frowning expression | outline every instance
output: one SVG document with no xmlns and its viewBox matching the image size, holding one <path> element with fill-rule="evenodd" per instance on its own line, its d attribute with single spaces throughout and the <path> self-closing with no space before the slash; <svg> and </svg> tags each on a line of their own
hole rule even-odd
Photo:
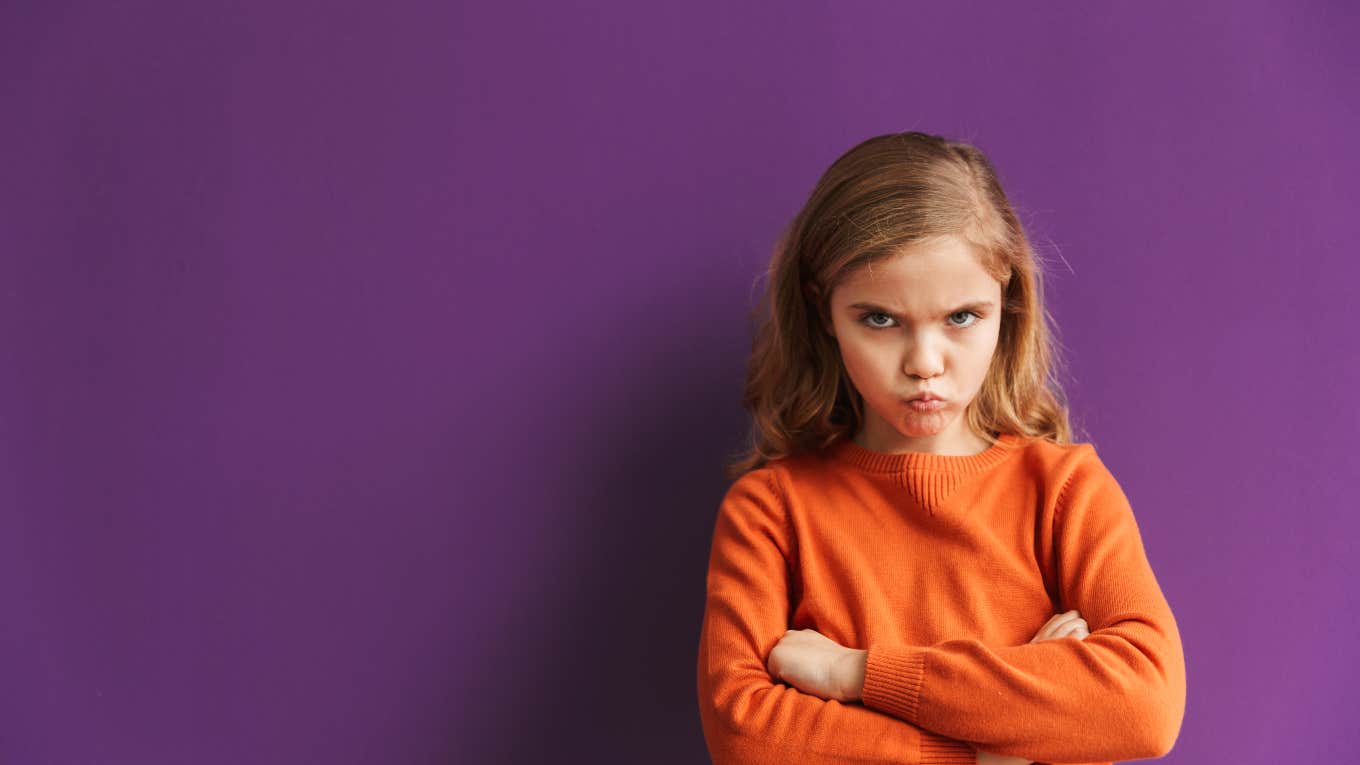
<svg viewBox="0 0 1360 765">
<path fill-rule="evenodd" d="M 856 440 L 868 448 L 887 453 L 914 451 L 941 453 L 976 453 L 981 437 L 967 431 L 963 415 L 985 380 L 999 338 L 1002 286 L 981 265 L 975 248 L 960 237 L 949 236 L 911 245 L 887 260 L 858 270 L 835 288 L 830 297 L 831 320 L 825 329 L 835 337 L 848 376 L 863 397 L 865 422 Z M 936 405 L 913 405 L 907 401 L 926 392 L 942 400 Z"/>
</svg>

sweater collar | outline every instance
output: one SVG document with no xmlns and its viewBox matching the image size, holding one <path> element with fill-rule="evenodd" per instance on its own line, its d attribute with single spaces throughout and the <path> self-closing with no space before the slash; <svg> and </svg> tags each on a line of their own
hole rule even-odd
<svg viewBox="0 0 1360 765">
<path fill-rule="evenodd" d="M 922 452 L 910 452 L 894 454 L 876 452 L 860 446 L 847 436 L 827 447 L 827 453 L 833 458 L 850 464 L 865 472 L 887 476 L 903 487 L 931 516 L 942 510 L 956 489 L 974 477 L 997 465 L 1012 453 L 1014 447 L 1022 442 L 1015 434 L 1002 433 L 994 443 L 982 452 L 972 455 L 944 455 Z"/>
<path fill-rule="evenodd" d="M 1001 433 L 996 442 L 983 451 L 973 455 L 944 455 L 925 452 L 883 453 L 867 449 L 854 442 L 850 437 L 844 437 L 827 448 L 831 456 L 854 465 L 868 472 L 877 473 L 930 472 L 964 475 L 982 472 L 1000 463 L 1021 440 L 1015 434 Z"/>
</svg>

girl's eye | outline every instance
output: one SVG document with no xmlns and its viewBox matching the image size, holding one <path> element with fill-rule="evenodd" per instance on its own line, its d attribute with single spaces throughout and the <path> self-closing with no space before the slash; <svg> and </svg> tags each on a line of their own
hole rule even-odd
<svg viewBox="0 0 1360 765">
<path fill-rule="evenodd" d="M 970 311 L 961 311 L 951 315 L 951 318 L 959 316 L 972 316 L 977 320 L 964 324 L 950 324 L 958 328 L 967 328 L 972 326 L 981 320 L 981 316 L 974 312 Z"/>
<path fill-rule="evenodd" d="M 891 324 L 884 325 L 865 321 L 874 317 L 882 317 L 890 322 L 894 321 L 890 317 L 885 314 L 872 312 L 861 315 L 861 322 L 866 323 L 866 325 L 873 329 L 882 329 L 891 326 Z"/>
</svg>

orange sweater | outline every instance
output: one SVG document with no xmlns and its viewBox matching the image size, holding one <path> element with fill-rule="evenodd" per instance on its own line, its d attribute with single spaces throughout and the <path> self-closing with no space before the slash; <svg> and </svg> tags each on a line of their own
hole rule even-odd
<svg viewBox="0 0 1360 765">
<path fill-rule="evenodd" d="M 998 443 L 977 455 L 881 454 L 843 438 L 825 450 L 787 457 L 741 476 L 729 487 L 717 514 L 708 566 L 706 603 L 698 650 L 698 696 L 704 736 L 714 763 L 975 763 L 977 749 L 1051 764 L 1158 758 L 1173 748 L 1184 714 L 1186 678 L 1178 626 L 1149 564 L 1128 499 L 1091 444 L 1060 445 L 1003 433 Z M 788 629 L 813 628 L 844 646 L 869 650 L 861 704 L 826 700 L 772 680 L 766 668 L 768 654 Z M 1089 626 L 1090 636 L 1028 643 L 1052 615 L 1076 608 Z"/>
</svg>

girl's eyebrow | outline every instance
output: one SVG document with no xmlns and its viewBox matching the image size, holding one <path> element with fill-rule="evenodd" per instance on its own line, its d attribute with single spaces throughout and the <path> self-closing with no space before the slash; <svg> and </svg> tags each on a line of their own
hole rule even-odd
<svg viewBox="0 0 1360 765">
<path fill-rule="evenodd" d="M 960 306 L 943 314 L 946 316 L 952 315 L 958 312 L 976 310 L 990 310 L 994 308 L 995 304 L 991 301 L 975 301 Z M 848 307 L 852 309 L 874 311 L 897 318 L 897 314 L 890 310 L 882 306 L 867 302 L 857 302 Z"/>
</svg>

